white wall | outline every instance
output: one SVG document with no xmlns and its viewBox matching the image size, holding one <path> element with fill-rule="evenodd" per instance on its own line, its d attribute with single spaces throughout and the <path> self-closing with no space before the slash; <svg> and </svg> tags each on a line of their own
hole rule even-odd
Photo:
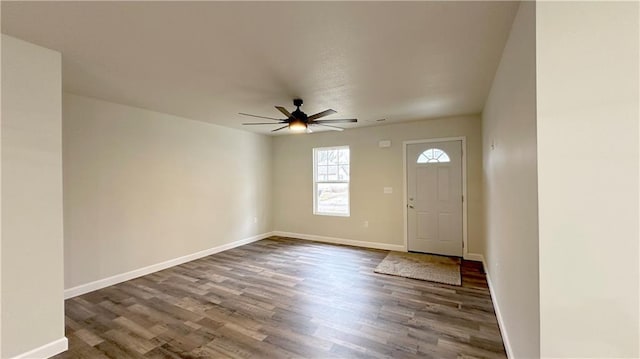
<svg viewBox="0 0 640 359">
<path fill-rule="evenodd" d="M 64 214 L 65 232 L 65 287 L 70 288 L 271 231 L 271 141 L 268 137 L 150 111 L 64 93 L 63 102 Z"/>
<path fill-rule="evenodd" d="M 538 190 L 539 196 L 541 353 L 543 357 L 621 357 L 636 358 L 640 356 L 638 318 L 639 303 L 638 246 L 638 200 L 639 46 L 639 2 L 538 2 L 536 19 L 537 35 Z"/>
<path fill-rule="evenodd" d="M 481 164 L 482 158 L 480 120 L 479 116 L 461 116 L 451 118 L 437 119 L 408 123 L 353 129 L 342 132 L 324 132 L 307 135 L 291 135 L 275 137 L 273 141 L 274 181 L 274 230 L 295 233 L 330 237 L 364 242 L 368 245 L 396 248 L 404 245 L 403 192 L 403 164 L 402 141 L 459 136 L 467 136 L 468 212 L 468 230 L 469 252 L 478 253 L 483 249 L 481 190 Z M 349 145 L 351 150 L 351 217 L 318 216 L 312 214 L 312 148 L 333 145 Z M 392 140 L 392 148 L 378 148 L 378 140 Z M 392 187 L 393 194 L 383 194 L 383 187 Z M 369 221 L 369 228 L 363 226 L 364 221 Z"/>
<path fill-rule="evenodd" d="M 2 213 L 1 286 L 2 358 L 9 358 L 57 341 L 66 347 L 64 336 L 63 274 L 62 153 L 61 144 L 61 54 L 8 36 L 2 35 L 2 131 L 1 136 L 2 174 Z"/>
<path fill-rule="evenodd" d="M 535 2 L 523 2 L 518 10 L 482 115 L 484 190 L 486 224 L 485 228 L 486 246 L 483 250 L 495 302 L 499 311 L 505 344 L 512 358 L 534 358 L 539 356 L 539 315 L 537 181 L 536 136 Z"/>
</svg>

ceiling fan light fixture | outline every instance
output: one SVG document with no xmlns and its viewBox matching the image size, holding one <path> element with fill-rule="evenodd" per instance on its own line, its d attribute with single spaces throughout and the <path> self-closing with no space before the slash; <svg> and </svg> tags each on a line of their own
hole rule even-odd
<svg viewBox="0 0 640 359">
<path fill-rule="evenodd" d="M 303 121 L 297 120 L 293 120 L 293 121 L 289 123 L 289 130 L 293 132 L 302 132 L 306 131 L 307 127 L 307 126 Z"/>
</svg>

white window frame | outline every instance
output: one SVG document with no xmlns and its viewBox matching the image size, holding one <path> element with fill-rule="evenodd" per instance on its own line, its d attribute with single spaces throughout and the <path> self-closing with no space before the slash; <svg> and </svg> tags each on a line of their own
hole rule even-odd
<svg viewBox="0 0 640 359">
<path fill-rule="evenodd" d="M 321 147 L 313 148 L 312 158 L 313 160 L 313 212 L 314 215 L 328 216 L 345 217 L 350 217 L 351 198 L 350 197 L 351 193 L 350 190 L 351 168 L 351 153 L 349 145 L 343 145 L 341 146 Z M 317 160 L 317 152 L 323 150 L 340 150 L 343 149 L 349 149 L 349 180 L 321 181 L 317 181 L 317 169 L 318 165 Z M 317 209 L 317 183 L 347 183 L 348 198 L 347 209 L 347 213 L 331 213 L 319 212 Z"/>
</svg>

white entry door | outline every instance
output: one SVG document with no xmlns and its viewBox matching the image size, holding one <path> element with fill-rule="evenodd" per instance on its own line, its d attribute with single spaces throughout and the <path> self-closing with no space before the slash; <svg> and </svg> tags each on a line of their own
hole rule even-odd
<svg viewBox="0 0 640 359">
<path fill-rule="evenodd" d="M 447 141 L 412 144 L 407 145 L 407 176 L 408 250 L 412 251 L 462 257 L 463 252 L 462 193 L 462 141 Z"/>
</svg>

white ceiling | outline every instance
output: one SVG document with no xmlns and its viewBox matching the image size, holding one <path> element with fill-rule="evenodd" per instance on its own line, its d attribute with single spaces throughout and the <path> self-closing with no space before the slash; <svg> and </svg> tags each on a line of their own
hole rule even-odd
<svg viewBox="0 0 640 359">
<path fill-rule="evenodd" d="M 358 124 L 343 127 L 377 125 L 383 117 L 387 123 L 481 112 L 519 3 L 515 2 L 13 2 L 1 1 L 2 32 L 62 52 L 63 56 L 63 83 L 65 91 L 227 126 L 265 133 L 277 126 L 240 126 L 253 120 L 236 114 L 241 112 L 280 117 L 273 105 L 281 105 L 293 111 L 292 99 L 298 96 L 306 100 L 302 110 L 309 114 L 332 108 L 339 113 L 325 119 L 358 117 Z"/>
</svg>

